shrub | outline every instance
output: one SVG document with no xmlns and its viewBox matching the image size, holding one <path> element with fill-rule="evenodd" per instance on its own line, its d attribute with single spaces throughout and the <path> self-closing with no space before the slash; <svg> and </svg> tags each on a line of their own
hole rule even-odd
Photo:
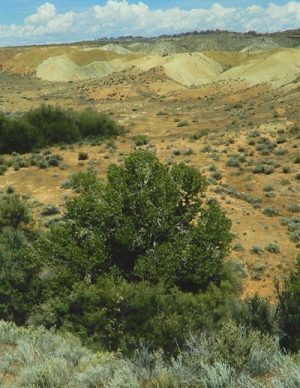
<svg viewBox="0 0 300 388">
<path fill-rule="evenodd" d="M 13 193 L 11 194 L 5 194 L 1 195 L 0 214 L 0 228 L 8 227 L 12 227 L 17 228 L 24 225 L 28 224 L 31 220 L 31 213 L 27 202 L 21 199 L 19 195 Z"/>
<path fill-rule="evenodd" d="M 234 157 L 230 157 L 227 162 L 226 165 L 230 167 L 237 167 L 237 168 L 241 166 L 241 164 L 239 160 L 237 159 L 239 158 Z"/>
<path fill-rule="evenodd" d="M 258 280 L 261 280 L 265 271 L 267 267 L 267 265 L 263 263 L 257 263 L 252 266 L 252 275 L 251 273 L 252 279 Z M 259 252 L 256 248 L 252 252 L 260 255 L 263 251 L 261 248 Z"/>
<path fill-rule="evenodd" d="M 50 204 L 43 208 L 42 212 L 41 210 L 41 215 L 44 216 L 48 216 L 55 215 L 60 213 L 60 211 L 58 207 L 56 205 Z"/>
<path fill-rule="evenodd" d="M 83 137 L 90 136 L 115 136 L 121 133 L 121 129 L 109 118 L 101 114 L 91 110 L 78 113 L 70 110 L 66 111 L 58 107 L 54 107 L 43 105 L 38 108 L 25 113 L 17 118 L 8 118 L 1 114 L 0 121 L 0 152 L 5 153 L 14 151 L 22 153 L 31 151 L 36 148 L 46 147 L 46 146 L 63 142 L 68 143 L 75 142 Z"/>
<path fill-rule="evenodd" d="M 263 249 L 258 245 L 253 245 L 250 250 L 251 253 L 261 255 L 263 253 Z"/>
<path fill-rule="evenodd" d="M 290 273 L 289 277 L 285 280 L 281 290 L 277 283 L 277 288 L 279 300 L 279 326 L 281 330 L 281 345 L 285 348 L 293 351 L 297 351 L 300 347 L 300 338 L 299 334 L 300 322 L 300 311 L 299 307 L 300 303 L 300 281 L 299 283 L 300 275 L 300 257 L 298 257 L 296 263 L 296 267 L 294 271 Z"/>
<path fill-rule="evenodd" d="M 266 186 L 262 189 L 266 192 L 270 192 L 274 191 L 274 187 L 272 185 L 268 185 Z"/>
<path fill-rule="evenodd" d="M 217 180 L 221 180 L 222 178 L 222 173 L 220 171 L 216 171 L 212 173 L 211 176 L 213 179 Z"/>
<path fill-rule="evenodd" d="M 285 166 L 282 168 L 282 172 L 286 174 L 290 173 L 291 172 L 291 168 L 289 166 Z"/>
<path fill-rule="evenodd" d="M 51 166 L 55 166 L 53 167 L 59 166 L 60 162 L 62 161 L 62 157 L 59 155 L 51 155 L 47 160 L 47 161 L 50 167 Z"/>
<path fill-rule="evenodd" d="M 296 204 L 291 204 L 290 206 L 289 204 L 288 211 L 296 213 L 300 212 L 300 205 Z"/>
<path fill-rule="evenodd" d="M 269 175 L 273 173 L 274 171 L 274 167 L 270 165 L 259 164 L 254 168 L 253 172 L 256 174 L 264 174 Z"/>
<path fill-rule="evenodd" d="M 189 125 L 189 122 L 186 120 L 182 120 L 178 122 L 177 127 L 184 127 Z"/>
<path fill-rule="evenodd" d="M 268 252 L 277 254 L 280 253 L 280 248 L 278 244 L 276 243 L 269 243 L 265 248 Z"/>
<path fill-rule="evenodd" d="M 300 162 L 300 153 L 298 154 L 297 154 L 294 160 L 295 165 L 296 164 L 299 164 Z"/>
<path fill-rule="evenodd" d="M 199 308 L 208 309 L 215 298 L 222 309 L 229 292 L 219 291 L 223 280 L 232 291 L 234 287 L 231 280 L 225 281 L 226 276 L 223 261 L 228 252 L 231 239 L 230 222 L 214 200 L 203 205 L 200 197 L 207 185 L 205 178 L 195 169 L 182 164 L 176 164 L 169 167 L 161 163 L 152 152 L 138 151 L 126 157 L 122 165 L 110 165 L 106 183 L 99 182 L 93 172 L 82 173 L 72 177 L 73 188 L 79 194 L 68 200 L 63 222 L 52 226 L 49 232 L 35 243 L 33 256 L 41 261 L 46 260 L 53 276 L 45 283 L 43 293 L 46 297 L 31 316 L 31 322 L 60 326 L 64 320 L 71 330 L 80 332 L 86 342 L 100 342 L 111 349 L 122 348 L 130 352 L 132 344 L 142 338 L 166 349 L 175 349 L 175 338 L 182 342 L 183 329 L 201 327 Z M 200 290 L 202 297 L 198 300 L 196 296 Z M 95 308 L 100 311 L 92 318 Z M 192 317 L 183 313 L 191 310 Z"/>
<path fill-rule="evenodd" d="M 83 160 L 87 160 L 88 158 L 88 153 L 84 152 L 79 152 L 78 156 L 78 160 L 82 161 Z"/>
<path fill-rule="evenodd" d="M 205 136 L 207 136 L 209 134 L 209 130 L 207 129 L 202 129 L 198 130 L 195 134 L 192 134 L 188 137 L 192 140 L 198 140 Z"/>
<path fill-rule="evenodd" d="M 42 160 L 38 162 L 38 167 L 41 169 L 47 169 L 49 166 L 48 162 L 46 160 Z"/>
<path fill-rule="evenodd" d="M 296 138 L 300 138 L 300 126 L 298 125 L 296 125 L 290 128 L 290 130 L 291 134 L 295 136 Z"/>
<path fill-rule="evenodd" d="M 276 216 L 278 215 L 278 211 L 275 209 L 271 207 L 267 207 L 269 208 L 265 208 L 263 211 L 263 214 L 266 216 L 271 217 Z"/>
<path fill-rule="evenodd" d="M 290 240 L 295 243 L 297 247 L 300 247 L 300 217 L 294 217 L 290 218 L 284 218 L 282 221 L 282 223 L 288 227 Z"/>
<path fill-rule="evenodd" d="M 242 244 L 241 243 L 237 243 L 233 246 L 233 250 L 237 252 L 241 252 L 244 251 L 244 248 Z"/>
<path fill-rule="evenodd" d="M 122 129 L 117 125 L 115 121 L 111 119 L 108 115 L 101 113 L 91 109 L 87 109 L 80 112 L 72 112 L 71 116 L 73 116 L 77 126 L 78 126 L 81 137 L 85 137 L 89 136 L 96 137 L 109 137 L 118 135 L 122 133 Z"/>
<path fill-rule="evenodd" d="M 194 153 L 192 149 L 190 148 L 188 148 L 181 151 L 181 153 L 182 155 L 189 156 L 193 154 Z"/>
<path fill-rule="evenodd" d="M 201 202 L 197 197 L 206 187 L 205 179 L 194 169 L 181 164 L 168 168 L 164 165 L 159 163 L 155 155 L 149 152 L 141 151 L 132 154 L 125 159 L 123 166 L 111 165 L 108 171 L 108 183 L 106 187 L 99 186 L 93 175 L 81 175 L 77 178 L 73 178 L 76 189 L 80 191 L 82 197 L 69 201 L 67 218 L 73 219 L 92 230 L 98 230 L 105 242 L 106 235 L 110 236 L 109 246 L 105 244 L 109 250 L 112 263 L 120 268 L 129 279 L 134 273 L 144 279 L 153 280 L 163 279 L 171 285 L 180 285 L 185 288 L 189 284 L 190 289 L 205 287 L 213 279 L 217 280 L 215 269 L 221 264 L 222 260 L 227 251 L 230 238 L 229 228 L 230 223 L 215 202 L 211 202 L 207 208 L 201 208 Z M 206 240 L 210 239 L 212 248 L 218 238 L 218 254 L 214 253 L 215 260 L 211 260 L 209 245 L 203 250 Z M 201 209 L 202 215 L 201 220 L 197 226 L 191 226 L 190 222 Z M 110 204 L 107 198 L 99 208 L 97 197 L 115 198 Z M 183 251 L 187 267 L 185 270 L 180 262 Z M 182 234 L 179 240 L 176 236 L 179 225 Z M 203 266 L 197 264 L 197 260 L 209 261 Z M 211 228 L 212 235 L 208 236 L 208 228 Z M 102 214 L 100 219 L 97 215 L 98 211 Z M 159 244 L 160 236 L 165 236 Z M 174 263 L 170 267 L 171 259 Z M 205 269 L 206 275 L 201 269 Z M 189 270 L 195 268 L 194 272 Z"/>
<path fill-rule="evenodd" d="M 139 136 L 135 136 L 133 139 L 136 146 L 143 146 L 148 144 L 149 140 L 147 136 L 145 135 L 137 135 Z"/>
<path fill-rule="evenodd" d="M 256 293 L 254 296 L 246 299 L 242 302 L 240 311 L 238 313 L 237 321 L 242 325 L 246 326 L 247 328 L 251 328 L 267 334 L 271 333 L 274 329 L 274 325 L 276 316 L 276 310 L 270 303 L 269 299 L 261 297 Z"/>
</svg>

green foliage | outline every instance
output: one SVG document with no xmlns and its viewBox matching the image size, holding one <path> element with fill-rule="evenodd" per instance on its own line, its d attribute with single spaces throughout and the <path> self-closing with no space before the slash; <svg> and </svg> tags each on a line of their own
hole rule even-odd
<svg viewBox="0 0 300 388">
<path fill-rule="evenodd" d="M 148 144 L 149 140 L 147 136 L 145 135 L 138 135 L 133 138 L 134 142 L 137 147 L 139 146 L 143 146 Z"/>
<path fill-rule="evenodd" d="M 291 241 L 295 243 L 298 248 L 300 247 L 300 217 L 293 217 L 289 218 L 287 217 L 282 219 L 282 224 L 287 226 L 289 233 L 289 237 Z"/>
<path fill-rule="evenodd" d="M 94 110 L 90 109 L 85 110 L 80 112 L 72 113 L 74 117 L 76 124 L 78 127 L 82 137 L 93 136 L 107 137 L 114 136 L 120 134 L 121 130 L 114 120 L 112 120 L 109 116 L 102 113 L 99 113 Z"/>
<path fill-rule="evenodd" d="M 142 278 L 157 281 L 163 279 L 165 284 L 172 286 L 177 285 L 180 289 L 194 292 L 200 289 L 205 289 L 211 281 L 219 285 L 222 275 L 223 260 L 227 252 L 227 248 L 232 236 L 228 233 L 230 226 L 229 221 L 221 211 L 219 207 L 213 201 L 208 208 L 202 210 L 199 223 L 186 233 L 176 240 L 156 246 L 138 259 L 136 271 Z"/>
<path fill-rule="evenodd" d="M 110 165 L 106 183 L 99 182 L 94 172 L 80 173 L 72 177 L 72 184 L 77 195 L 67 202 L 64 218 L 35 242 L 32 257 L 44 263 L 43 278 L 43 300 L 31 313 L 28 322 L 66 328 L 80 333 L 85 342 L 97 344 L 109 349 L 131 351 L 139 339 L 152 343 L 154 348 L 163 347 L 169 352 L 176 350 L 176 341 L 182 343 L 187 331 L 215 325 L 233 310 L 227 305 L 239 287 L 238 283 L 229 273 L 234 272 L 225 267 L 223 261 L 228 252 L 231 239 L 230 222 L 214 200 L 202 203 L 201 196 L 207 185 L 206 181 L 196 169 L 180 164 L 169 167 L 161 163 L 152 152 L 138 151 L 128 156 L 122 165 Z"/>
<path fill-rule="evenodd" d="M 263 212 L 264 215 L 270 217 L 277 216 L 278 214 L 278 213 L 277 209 L 276 209 L 272 207 L 268 207 L 264 209 Z"/>
<path fill-rule="evenodd" d="M 239 312 L 237 317 L 237 321 L 241 324 L 249 328 L 265 333 L 272 333 L 274 329 L 275 315 L 274 309 L 267 298 L 263 298 L 256 294 L 254 296 L 246 299 L 241 303 L 241 308 Z"/>
<path fill-rule="evenodd" d="M 261 255 L 263 252 L 263 248 L 262 248 L 258 245 L 253 245 L 250 250 L 250 252 L 254 254 Z"/>
<path fill-rule="evenodd" d="M 25 113 L 19 117 L 11 119 L 1 114 L 0 119 L 0 153 L 19 152 L 28 152 L 34 149 L 63 142 L 68 143 L 75 142 L 84 137 L 89 136 L 99 136 L 106 137 L 118 135 L 120 133 L 120 129 L 115 122 L 101 113 L 89 110 L 78 113 L 71 110 L 66 111 L 58 107 L 43 105 L 38 108 Z"/>
<path fill-rule="evenodd" d="M 212 202 L 203 208 L 199 196 L 206 187 L 206 181 L 197 170 L 181 164 L 169 168 L 159 162 L 155 155 L 149 152 L 139 151 L 126 158 L 123 166 L 111 165 L 108 170 L 108 181 L 106 185 L 100 184 L 92 173 L 78 175 L 73 178 L 74 188 L 81 194 L 67 203 L 66 219 L 77 227 L 83 235 L 93 236 L 102 239 L 109 258 L 105 262 L 112 267 L 117 267 L 126 279 L 132 280 L 137 278 L 154 282 L 162 281 L 170 287 L 177 286 L 188 291 L 193 291 L 206 288 L 211 281 L 219 282 L 223 259 L 227 253 L 231 236 L 229 232 L 230 223 L 216 203 Z M 200 212 L 200 220 L 196 223 L 191 223 Z M 53 241 L 57 232 L 52 231 Z M 64 226 L 65 230 L 70 226 Z"/>
<path fill-rule="evenodd" d="M 182 120 L 178 122 L 177 127 L 184 127 L 189 125 L 189 122 L 186 120 Z"/>
<path fill-rule="evenodd" d="M 278 284 L 277 286 L 279 299 L 279 327 L 282 333 L 281 339 L 281 343 L 283 347 L 289 350 L 296 351 L 300 348 L 300 275 L 300 257 L 297 257 L 296 268 L 285 281 L 280 291 Z"/>
<path fill-rule="evenodd" d="M 253 173 L 258 174 L 262 174 L 269 175 L 273 173 L 274 171 L 274 167 L 270 165 L 262 164 L 257 164 L 253 170 Z"/>
<path fill-rule="evenodd" d="M 95 284 L 91 284 L 89 279 L 73 284 L 72 292 L 66 297 L 48 299 L 43 305 L 38 306 L 34 309 L 28 322 L 35 325 L 45 323 L 50 327 L 54 325 L 80 334 L 83 341 L 93 348 L 100 348 L 112 351 L 120 350 L 128 354 L 132 354 L 138 342 L 147 344 L 153 349 L 163 348 L 168 354 L 175 354 L 178 350 L 178 346 L 183 346 L 186 337 L 189 333 L 202 329 L 208 330 L 221 324 L 220 322 L 230 317 L 235 303 L 234 290 L 229 282 L 224 282 L 219 289 L 212 285 L 205 293 L 195 294 L 183 292 L 178 289 L 166 290 L 162 284 L 153 285 L 148 282 L 130 282 L 112 277 L 101 276 Z M 48 318 L 52 316 L 52 321 Z"/>
<path fill-rule="evenodd" d="M 19 195 L 13 193 L 11 194 L 4 194 L 0 196 L 0 229 L 6 227 L 10 227 L 17 228 L 21 226 L 25 225 L 29 223 L 31 219 L 31 215 L 29 207 L 26 201 L 21 199 Z"/>
<path fill-rule="evenodd" d="M 26 252 L 31 248 L 29 244 L 31 239 L 21 230 L 10 227 L 5 227 L 0 234 L 0 314 L 3 319 L 11 320 L 19 324 L 24 323 L 28 316 L 29 312 L 36 302 L 37 296 L 39 292 L 39 287 L 40 281 L 38 276 L 41 269 L 40 263 L 33 257 Z"/>
<path fill-rule="evenodd" d="M 34 237 L 34 233 L 29 227 L 31 220 L 31 213 L 28 203 L 17 194 L 12 193 L 10 194 L 2 194 L 0 197 L 0 315 L 3 319 L 12 320 L 18 324 L 24 323 L 31 308 L 35 304 L 39 281 L 37 276 L 40 269 L 39 265 L 35 258 L 26 254 Z"/>
<path fill-rule="evenodd" d="M 278 254 L 280 253 L 280 248 L 278 244 L 276 243 L 269 243 L 265 248 L 268 252 Z"/>
<path fill-rule="evenodd" d="M 88 158 L 88 153 L 84 152 L 80 151 L 82 152 L 79 152 L 78 156 L 78 160 L 82 161 L 83 160 L 87 160 Z"/>
</svg>

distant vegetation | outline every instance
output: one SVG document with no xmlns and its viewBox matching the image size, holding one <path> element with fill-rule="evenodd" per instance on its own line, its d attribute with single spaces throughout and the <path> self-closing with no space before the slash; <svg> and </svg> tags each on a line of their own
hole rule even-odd
<svg viewBox="0 0 300 388">
<path fill-rule="evenodd" d="M 89 109 L 80 112 L 76 112 L 71 110 L 63 110 L 62 108 L 43 105 L 38 108 L 25 113 L 18 117 L 8 117 L 0 113 L 0 153 L 6 153 L 17 152 L 22 153 L 27 152 L 44 147 L 60 143 L 70 143 L 75 142 L 85 137 L 110 137 L 115 136 L 121 133 L 121 128 L 110 118 L 106 115 Z"/>
</svg>

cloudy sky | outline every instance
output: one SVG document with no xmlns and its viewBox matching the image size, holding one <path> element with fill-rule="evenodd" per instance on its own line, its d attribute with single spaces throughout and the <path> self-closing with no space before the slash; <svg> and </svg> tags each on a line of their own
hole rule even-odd
<svg viewBox="0 0 300 388">
<path fill-rule="evenodd" d="M 300 1 L 275 0 L 271 2 L 263 0 L 221 0 L 217 1 L 203 0 L 186 0 L 182 1 L 174 0 L 146 0 L 142 1 L 134 0 L 50 0 L 46 2 L 35 0 L 0 0 L 0 46 L 60 42 L 68 42 L 106 37 L 115 37 L 125 35 L 136 35 L 151 36 L 197 30 L 214 29 L 223 29 L 239 31 L 246 31 L 253 30 L 267 32 L 296 28 L 300 28 Z"/>
</svg>

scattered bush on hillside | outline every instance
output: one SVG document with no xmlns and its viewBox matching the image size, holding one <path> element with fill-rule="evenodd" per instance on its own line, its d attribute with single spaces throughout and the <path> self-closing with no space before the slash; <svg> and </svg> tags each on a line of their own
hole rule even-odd
<svg viewBox="0 0 300 388">
<path fill-rule="evenodd" d="M 289 233 L 289 237 L 291 241 L 295 243 L 298 248 L 300 247 L 300 217 L 289 217 L 291 218 L 285 217 L 287 218 L 283 218 L 282 223 L 283 225 L 287 226 Z"/>
<path fill-rule="evenodd" d="M 145 135 L 138 135 L 133 138 L 135 146 L 138 146 L 136 147 L 147 145 L 149 142 L 149 140 L 147 136 Z"/>
<path fill-rule="evenodd" d="M 79 152 L 78 156 L 78 160 L 80 161 L 87 160 L 88 158 L 88 153 L 84 152 L 80 151 L 82 152 Z"/>
</svg>

